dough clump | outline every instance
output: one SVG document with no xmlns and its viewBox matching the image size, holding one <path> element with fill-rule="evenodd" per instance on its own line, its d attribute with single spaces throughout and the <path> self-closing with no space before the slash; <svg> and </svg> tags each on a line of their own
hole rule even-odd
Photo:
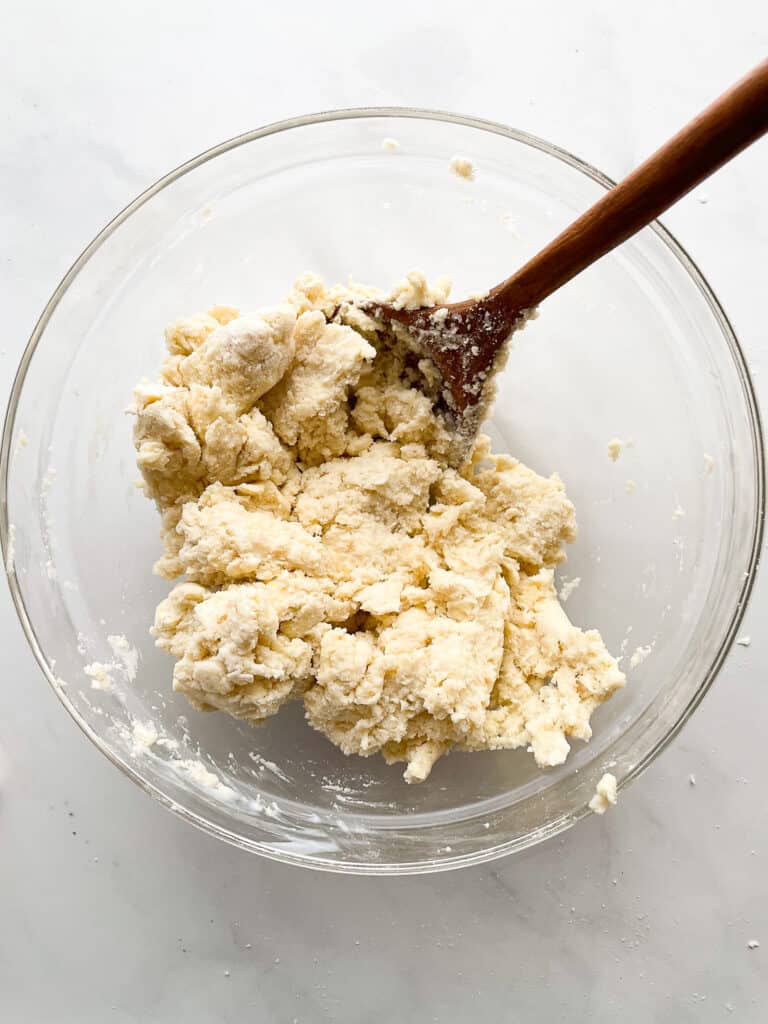
<svg viewBox="0 0 768 1024">
<path fill-rule="evenodd" d="M 174 685 L 197 709 L 218 709 L 258 725 L 294 698 L 304 701 L 307 720 L 347 754 L 381 754 L 389 762 L 405 761 L 407 782 L 426 780 L 435 761 L 451 749 L 473 750 L 528 747 L 541 767 L 563 763 L 573 738 L 588 740 L 592 710 L 625 681 L 597 632 L 572 625 L 557 599 L 553 572 L 576 533 L 574 510 L 557 475 L 543 478 L 507 454 L 493 454 L 488 437 L 480 435 L 468 460 L 459 470 L 451 467 L 452 436 L 425 393 L 413 387 L 413 358 L 379 342 L 376 325 L 354 302 L 365 297 L 387 298 L 406 308 L 445 300 L 446 282 L 431 290 L 421 274 L 412 273 L 388 295 L 357 285 L 326 287 L 317 276 L 305 274 L 282 305 L 245 314 L 226 306 L 175 322 L 166 331 L 167 355 L 157 381 L 142 380 L 135 392 L 135 445 L 146 492 L 161 512 L 163 552 L 155 571 L 168 580 L 183 577 L 157 609 L 154 630 L 158 645 L 175 657 Z M 420 359 L 419 378 L 429 380 L 435 369 Z"/>
</svg>

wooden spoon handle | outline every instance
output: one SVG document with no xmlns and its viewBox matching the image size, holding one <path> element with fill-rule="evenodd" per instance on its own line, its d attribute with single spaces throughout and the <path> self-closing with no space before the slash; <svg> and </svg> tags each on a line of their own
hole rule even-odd
<svg viewBox="0 0 768 1024">
<path fill-rule="evenodd" d="M 628 176 L 609 191 L 543 250 L 491 293 L 504 305 L 517 310 L 534 306 L 591 264 L 649 223 L 694 187 L 768 130 L 768 58 L 713 103 Z"/>
</svg>

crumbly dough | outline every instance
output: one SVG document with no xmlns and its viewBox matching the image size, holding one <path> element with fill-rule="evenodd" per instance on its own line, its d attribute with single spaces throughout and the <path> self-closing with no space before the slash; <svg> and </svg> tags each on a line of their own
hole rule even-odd
<svg viewBox="0 0 768 1024">
<path fill-rule="evenodd" d="M 157 381 L 142 381 L 135 392 L 135 443 L 147 493 L 162 513 L 163 552 L 155 571 L 169 579 L 184 576 L 157 609 L 154 631 L 158 645 L 175 657 L 174 684 L 199 709 L 218 709 L 259 724 L 292 699 L 303 699 L 307 720 L 348 754 L 382 754 L 388 762 L 405 761 L 407 782 L 425 780 L 436 760 L 452 748 L 468 750 L 527 747 L 542 767 L 564 762 L 571 738 L 589 739 L 591 712 L 625 680 L 598 633 L 573 626 L 558 603 L 553 571 L 576 532 L 574 510 L 557 475 L 543 478 L 509 455 L 492 453 L 488 438 L 481 435 L 461 470 L 450 466 L 453 437 L 424 392 L 409 385 L 414 358 L 380 342 L 375 323 L 353 303 L 356 298 L 384 294 L 357 286 L 326 288 L 319 277 L 304 275 L 283 305 L 246 315 L 225 306 L 176 322 L 166 330 L 168 354 Z M 432 289 L 414 272 L 385 298 L 404 309 L 433 304 L 447 297 L 447 281 Z M 418 372 L 428 381 L 435 369 L 421 358 Z"/>
</svg>

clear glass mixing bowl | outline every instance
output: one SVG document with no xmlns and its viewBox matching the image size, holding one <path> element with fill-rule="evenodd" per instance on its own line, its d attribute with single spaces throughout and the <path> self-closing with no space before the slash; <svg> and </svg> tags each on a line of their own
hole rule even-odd
<svg viewBox="0 0 768 1024">
<path fill-rule="evenodd" d="M 554 295 L 515 343 L 490 426 L 495 441 L 542 473 L 560 472 L 577 509 L 581 531 L 560 576 L 582 579 L 566 608 L 577 624 L 599 628 L 628 671 L 628 687 L 595 713 L 590 744 L 576 742 L 566 766 L 541 772 L 526 751 L 449 755 L 423 785 L 408 786 L 377 758 L 347 758 L 305 724 L 298 704 L 257 730 L 221 715 L 198 714 L 171 690 L 171 659 L 155 649 L 147 629 L 168 586 L 149 571 L 159 551 L 157 513 L 137 489 L 128 406 L 135 381 L 156 371 L 162 356 L 162 328 L 168 321 L 219 302 L 251 307 L 278 301 L 303 269 L 317 270 L 329 281 L 356 279 L 386 287 L 410 267 L 454 278 L 456 297 L 491 285 L 512 271 L 611 186 L 603 175 L 548 143 L 501 126 L 458 116 L 411 110 L 340 111 L 281 123 L 230 141 L 181 166 L 138 198 L 96 237 L 56 290 L 29 342 L 13 388 L 2 445 L 2 540 L 12 593 L 30 644 L 55 692 L 89 738 L 132 779 L 180 816 L 237 845 L 287 862 L 350 872 L 401 873 L 454 868 L 519 850 L 567 828 L 584 815 L 598 778 L 610 768 L 623 786 L 642 771 L 680 728 L 711 684 L 737 630 L 756 567 L 763 520 L 764 462 L 758 410 L 743 356 L 723 312 L 695 266 L 668 233 L 655 224 Z M 112 694 L 92 688 L 86 663 L 121 661 L 106 637 L 123 634 L 139 653 L 132 684 L 129 657 Z M 476 180 L 462 181 L 448 170 L 454 154 L 468 155 L 476 165 Z M 615 436 L 635 442 L 612 463 L 606 445 Z M 141 725 L 152 722 L 161 739 L 150 746 Z M 639 648 L 651 650 L 633 669 L 629 657 Z M 387 136 L 400 142 L 395 152 L 381 145 Z"/>
</svg>

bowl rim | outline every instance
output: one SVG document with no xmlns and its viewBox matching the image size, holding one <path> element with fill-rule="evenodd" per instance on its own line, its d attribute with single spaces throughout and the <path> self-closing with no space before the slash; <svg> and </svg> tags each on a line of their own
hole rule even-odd
<svg viewBox="0 0 768 1024">
<path fill-rule="evenodd" d="M 150 185 L 117 213 L 82 251 L 63 276 L 40 315 L 24 349 L 12 383 L 4 419 L 0 457 L 0 547 L 9 590 L 27 642 L 49 684 L 83 733 L 118 769 L 152 797 L 187 822 L 235 846 L 284 863 L 341 873 L 371 875 L 400 875 L 429 873 L 484 863 L 527 848 L 560 833 L 591 813 L 587 804 L 522 837 L 474 852 L 444 859 L 394 863 L 344 862 L 295 852 L 238 835 L 173 800 L 115 752 L 86 722 L 59 686 L 40 647 L 9 556 L 8 481 L 11 464 L 11 443 L 18 405 L 32 358 L 49 322 L 70 285 L 100 247 L 131 215 L 165 188 L 203 164 L 238 147 L 284 131 L 328 122 L 376 118 L 400 118 L 444 122 L 506 137 L 565 163 L 608 190 L 616 182 L 585 160 L 535 135 L 491 120 L 429 108 L 384 106 L 342 108 L 307 114 L 272 122 L 228 139 L 183 162 Z M 753 588 L 762 548 L 765 513 L 765 449 L 759 404 L 744 354 L 728 317 L 701 270 L 677 239 L 657 220 L 648 225 L 687 272 L 707 304 L 729 348 L 742 387 L 752 435 L 756 497 L 748 564 L 741 590 L 725 634 L 709 668 L 686 707 L 668 729 L 619 782 L 620 789 L 636 780 L 682 729 L 715 680 L 733 644 Z"/>
</svg>

